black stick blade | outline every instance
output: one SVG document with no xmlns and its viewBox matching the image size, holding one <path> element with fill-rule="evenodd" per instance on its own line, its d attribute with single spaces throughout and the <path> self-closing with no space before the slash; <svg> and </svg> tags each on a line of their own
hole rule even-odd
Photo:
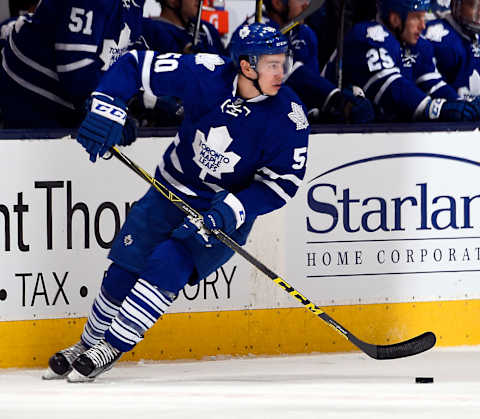
<svg viewBox="0 0 480 419">
<path fill-rule="evenodd" d="M 389 345 L 376 345 L 367 343 L 353 336 L 349 336 L 350 341 L 372 358 L 379 360 L 394 359 L 411 356 L 421 353 L 430 349 L 436 344 L 436 336 L 431 332 L 426 332 L 409 340 Z"/>
<path fill-rule="evenodd" d="M 428 350 L 434 346 L 436 342 L 436 337 L 434 333 L 430 332 L 426 332 L 418 336 L 403 342 L 389 345 L 371 345 L 372 347 L 364 351 L 371 357 L 379 360 L 400 358 L 418 354 Z"/>
</svg>

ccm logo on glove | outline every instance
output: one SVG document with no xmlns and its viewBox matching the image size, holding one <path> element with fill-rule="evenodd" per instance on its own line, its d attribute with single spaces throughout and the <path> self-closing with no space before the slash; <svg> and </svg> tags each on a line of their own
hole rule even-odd
<svg viewBox="0 0 480 419">
<path fill-rule="evenodd" d="M 429 119 L 433 120 L 438 119 L 439 119 L 441 111 L 443 105 L 446 101 L 445 99 L 441 99 L 437 98 L 432 100 L 428 110 L 429 114 Z"/>
<path fill-rule="evenodd" d="M 95 113 L 111 120 L 118 123 L 123 126 L 125 122 L 127 114 L 125 110 L 97 99 L 93 97 L 91 108 L 91 112 Z"/>
</svg>

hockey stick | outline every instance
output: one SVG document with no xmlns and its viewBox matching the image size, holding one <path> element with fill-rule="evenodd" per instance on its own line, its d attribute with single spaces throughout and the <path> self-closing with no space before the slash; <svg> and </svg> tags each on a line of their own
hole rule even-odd
<svg viewBox="0 0 480 419">
<path fill-rule="evenodd" d="M 326 0 L 312 0 L 308 6 L 304 11 L 294 18 L 287 24 L 283 26 L 280 30 L 284 35 L 291 30 L 297 25 L 302 23 L 302 21 L 322 7 Z"/>
<path fill-rule="evenodd" d="M 409 340 L 389 345 L 378 345 L 366 343 L 355 336 L 326 313 L 319 307 L 313 303 L 244 249 L 221 230 L 214 230 L 210 232 L 220 241 L 232 250 L 240 255 L 262 272 L 289 294 L 301 303 L 314 314 L 320 318 L 330 326 L 338 333 L 351 342 L 369 356 L 375 359 L 394 359 L 414 355 L 425 351 L 435 346 L 436 338 L 432 332 L 426 332 Z M 115 147 L 111 147 L 112 154 L 151 185 L 167 199 L 187 215 L 201 219 L 202 215 L 147 172 L 136 164 Z"/>
<path fill-rule="evenodd" d="M 255 20 L 255 23 L 261 23 L 262 21 L 263 4 L 263 0 L 256 0 Z"/>
<path fill-rule="evenodd" d="M 337 36 L 337 46 L 336 69 L 336 75 L 337 85 L 338 89 L 342 90 L 343 84 L 343 56 L 344 34 L 345 12 L 346 4 L 346 0 L 341 0 L 340 4 L 339 19 L 338 29 Z"/>
<path fill-rule="evenodd" d="M 199 1 L 198 10 L 197 8 L 196 22 L 193 37 L 193 48 L 195 52 L 195 47 L 197 46 L 199 39 L 199 34 L 201 22 L 202 9 L 203 5 L 203 0 L 197 0 Z"/>
</svg>

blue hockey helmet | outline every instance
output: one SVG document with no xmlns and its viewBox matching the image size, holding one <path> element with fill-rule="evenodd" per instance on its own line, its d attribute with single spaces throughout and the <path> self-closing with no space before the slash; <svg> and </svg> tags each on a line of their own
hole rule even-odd
<svg viewBox="0 0 480 419">
<path fill-rule="evenodd" d="M 287 38 L 279 31 L 272 27 L 262 23 L 254 23 L 240 27 L 233 35 L 230 46 L 230 55 L 235 65 L 240 68 L 240 58 L 246 56 L 252 68 L 256 69 L 259 56 L 267 54 L 279 54 L 283 53 L 288 54 L 289 50 Z"/>
<path fill-rule="evenodd" d="M 451 5 L 452 15 L 457 22 L 465 29 L 470 32 L 476 33 L 480 33 L 480 0 L 452 0 Z"/>
<path fill-rule="evenodd" d="M 406 20 L 409 12 L 425 11 L 429 10 L 431 5 L 429 0 L 378 0 L 378 8 L 381 17 L 384 22 L 388 22 L 390 12 L 395 12 L 399 14 L 403 22 Z"/>
</svg>

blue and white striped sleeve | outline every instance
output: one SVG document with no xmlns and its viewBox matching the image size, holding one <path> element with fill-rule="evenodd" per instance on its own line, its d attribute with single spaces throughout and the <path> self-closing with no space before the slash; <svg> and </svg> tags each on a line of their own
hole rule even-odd
<svg viewBox="0 0 480 419">
<path fill-rule="evenodd" d="M 176 53 L 167 53 L 163 54 L 152 51 L 141 51 L 133 50 L 123 56 L 118 61 L 103 78 L 97 90 L 128 101 L 141 87 L 149 97 L 162 96 L 173 96 L 183 99 L 187 97 L 195 99 L 194 92 L 197 87 L 209 77 L 215 77 L 215 69 L 225 63 L 224 59 L 217 55 L 209 54 L 184 55 Z"/>
</svg>

